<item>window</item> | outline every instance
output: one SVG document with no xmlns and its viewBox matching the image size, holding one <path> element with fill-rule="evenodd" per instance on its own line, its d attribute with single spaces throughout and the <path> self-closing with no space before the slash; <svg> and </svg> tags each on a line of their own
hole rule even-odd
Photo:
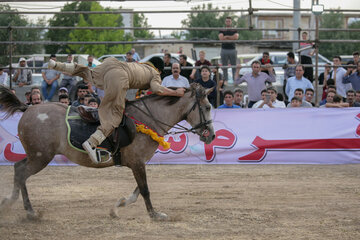
<svg viewBox="0 0 360 240">
<path fill-rule="evenodd" d="M 281 19 L 261 19 L 263 20 L 259 20 L 258 24 L 259 28 L 267 29 L 271 29 L 275 28 L 278 29 L 283 28 L 283 20 Z M 283 33 L 279 31 L 269 30 L 264 30 L 263 29 L 262 34 L 263 39 L 279 39 L 283 38 Z"/>
</svg>

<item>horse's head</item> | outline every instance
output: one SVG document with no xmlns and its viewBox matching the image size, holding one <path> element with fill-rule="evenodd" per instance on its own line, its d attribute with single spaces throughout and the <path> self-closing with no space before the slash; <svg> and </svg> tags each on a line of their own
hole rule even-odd
<svg viewBox="0 0 360 240">
<path fill-rule="evenodd" d="M 215 136 L 214 128 L 213 128 L 211 116 L 211 105 L 208 100 L 207 95 L 214 89 L 206 89 L 196 83 L 191 84 L 190 93 L 190 99 L 188 108 L 186 109 L 187 111 L 185 115 L 185 119 L 192 127 L 193 132 L 194 132 L 200 136 L 200 140 L 208 144 L 214 140 Z"/>
</svg>

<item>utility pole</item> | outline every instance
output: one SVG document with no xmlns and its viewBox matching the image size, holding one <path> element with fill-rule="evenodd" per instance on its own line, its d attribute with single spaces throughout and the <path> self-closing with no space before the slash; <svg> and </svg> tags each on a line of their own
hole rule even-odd
<svg viewBox="0 0 360 240">
<path fill-rule="evenodd" d="M 293 28 L 297 28 L 296 29 L 300 28 L 301 16 L 301 15 L 300 11 L 295 11 L 294 9 L 293 16 Z M 296 9 L 300 9 L 300 0 L 293 0 L 293 8 Z M 299 40 L 299 36 L 297 31 L 293 31 L 293 40 Z M 293 46 L 293 52 L 295 52 L 295 50 L 299 48 L 299 43 L 295 43 L 294 41 Z"/>
</svg>

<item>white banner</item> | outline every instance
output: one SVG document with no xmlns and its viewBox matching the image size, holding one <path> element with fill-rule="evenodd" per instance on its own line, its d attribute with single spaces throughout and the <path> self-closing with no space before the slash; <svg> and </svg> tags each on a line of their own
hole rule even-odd
<svg viewBox="0 0 360 240">
<path fill-rule="evenodd" d="M 360 163 L 360 108 L 327 109 L 317 108 L 291 108 L 289 109 L 221 109 L 213 111 L 213 119 L 216 132 L 216 138 L 211 144 L 207 145 L 200 141 L 198 136 L 191 133 L 184 133 L 173 136 L 169 134 L 165 139 L 171 143 L 171 148 L 165 151 L 161 146 L 148 164 L 337 164 Z M 0 121 L 0 165 L 9 164 L 24 159 L 25 153 L 17 136 L 17 124 L 22 114 L 17 114 L 7 120 Z M 58 155 L 51 164 L 71 164 L 65 157 Z M 34 137 L 35 139 L 41 135 Z"/>
</svg>

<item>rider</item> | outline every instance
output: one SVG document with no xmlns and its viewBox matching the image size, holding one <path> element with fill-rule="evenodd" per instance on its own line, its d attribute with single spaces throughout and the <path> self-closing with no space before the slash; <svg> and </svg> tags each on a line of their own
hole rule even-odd
<svg viewBox="0 0 360 240">
<path fill-rule="evenodd" d="M 180 97 L 184 95 L 185 89 L 181 88 L 174 90 L 161 86 L 161 79 L 160 75 L 164 68 L 164 63 L 162 59 L 158 57 L 153 58 L 144 64 L 122 62 L 112 57 L 104 60 L 104 62 L 92 69 L 80 64 L 74 63 L 66 63 L 56 62 L 52 60 L 48 63 L 49 68 L 68 73 L 74 76 L 79 76 L 87 80 L 98 88 L 103 89 L 105 93 L 98 110 L 100 119 L 100 125 L 94 133 L 82 145 L 89 155 L 92 161 L 96 164 L 98 163 L 96 155 L 96 147 L 104 141 L 113 131 L 121 123 L 125 106 L 125 100 L 127 89 L 151 89 L 152 92 L 158 95 L 176 96 Z"/>
</svg>

